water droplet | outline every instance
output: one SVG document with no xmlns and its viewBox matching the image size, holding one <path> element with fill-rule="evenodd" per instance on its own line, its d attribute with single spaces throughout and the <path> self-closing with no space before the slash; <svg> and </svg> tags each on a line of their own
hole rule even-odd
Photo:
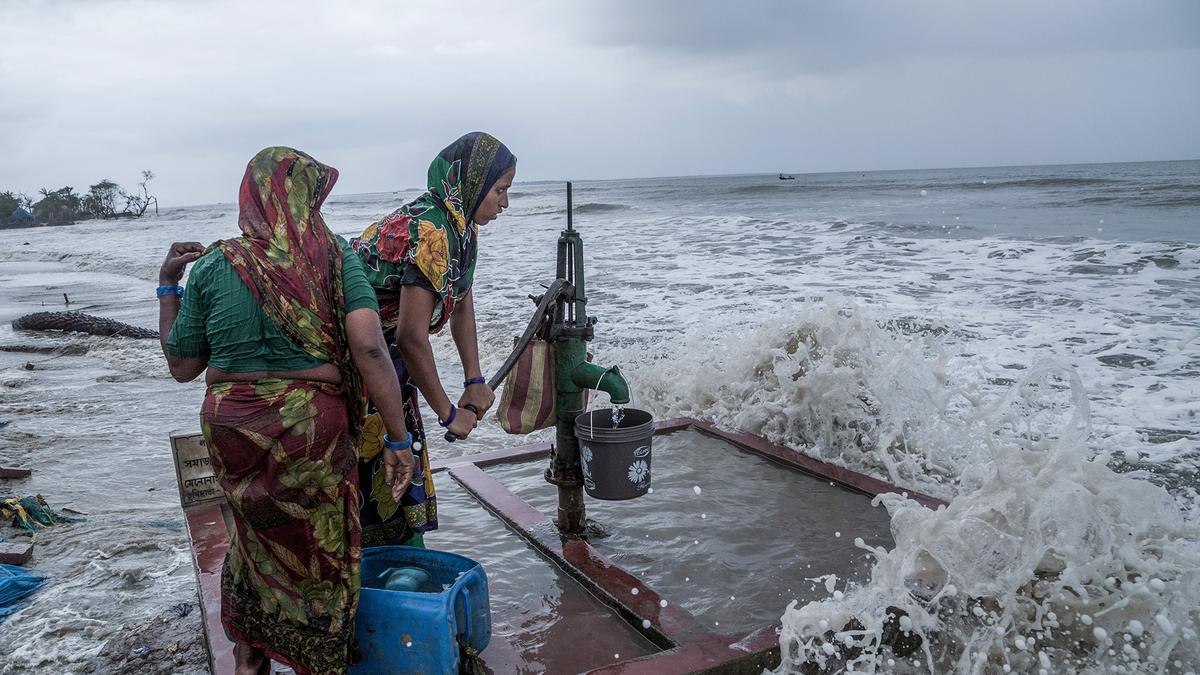
<svg viewBox="0 0 1200 675">
<path fill-rule="evenodd" d="M 842 537 L 841 536 L 841 532 L 840 531 L 836 531 L 835 533 L 835 537 L 838 538 Z"/>
<path fill-rule="evenodd" d="M 642 620 L 642 626 L 645 630 L 646 629 L 650 628 L 651 625 L 651 621 L 647 619 Z"/>
<path fill-rule="evenodd" d="M 692 487 L 695 494 L 700 495 L 702 492 L 701 486 L 696 485 Z"/>
<path fill-rule="evenodd" d="M 702 519 L 706 519 L 706 514 L 702 513 L 701 516 Z"/>
<path fill-rule="evenodd" d="M 668 606 L 668 601 L 664 599 L 662 599 L 659 604 L 661 605 L 659 606 L 664 608 Z"/>
<path fill-rule="evenodd" d="M 921 196 L 926 196 L 927 194 L 927 190 L 923 189 L 920 192 Z"/>
<path fill-rule="evenodd" d="M 631 590 L 631 594 L 636 595 L 640 592 L 639 591 L 638 588 L 632 588 Z"/>
</svg>

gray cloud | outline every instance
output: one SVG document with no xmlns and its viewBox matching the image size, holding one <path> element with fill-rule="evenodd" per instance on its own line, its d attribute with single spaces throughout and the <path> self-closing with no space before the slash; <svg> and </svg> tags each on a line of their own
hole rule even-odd
<svg viewBox="0 0 1200 675">
<path fill-rule="evenodd" d="M 421 184 L 427 162 L 446 142 L 469 129 L 496 132 L 522 158 L 518 180 L 787 171 L 808 171 L 1200 157 L 1200 2 L 844 2 L 525 2 L 502 6 L 475 0 L 440 6 L 368 0 L 338 6 L 313 0 L 172 2 L 137 1 L 9 2 L 0 6 L 0 189 L 81 188 L 105 176 L 131 186 L 142 168 L 154 168 L 163 204 L 230 201 L 247 158 L 263 146 L 283 143 L 303 148 L 343 171 L 338 192 L 396 190 Z"/>
<path fill-rule="evenodd" d="M 591 4 L 583 32 L 598 43 L 672 53 L 704 60 L 720 60 L 743 55 L 756 66 L 777 72 L 836 73 L 868 65 L 927 58 L 1005 58 L 1093 51 L 1163 50 L 1200 47 L 1200 4 L 1189 0 L 1146 2 L 1127 0 L 1082 0 L 979 2 L 948 0 L 915 3 L 878 0 L 831 2 L 780 0 L 749 0 L 735 4 L 718 0 L 665 0 L 658 2 L 619 1 L 615 3 Z"/>
</svg>

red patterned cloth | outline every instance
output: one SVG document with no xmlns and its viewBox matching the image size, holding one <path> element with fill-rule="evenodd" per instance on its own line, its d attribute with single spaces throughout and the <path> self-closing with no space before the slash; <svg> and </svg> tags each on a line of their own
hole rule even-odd
<svg viewBox="0 0 1200 675">
<path fill-rule="evenodd" d="M 302 152 L 286 147 L 270 147 L 259 152 L 248 164 L 239 193 L 239 224 L 244 236 L 214 244 L 220 248 L 267 315 L 296 345 L 315 358 L 338 365 L 346 390 L 351 433 L 358 439 L 367 402 L 361 380 L 350 356 L 345 328 L 345 305 L 342 284 L 342 254 L 335 237 L 325 224 L 319 209 L 336 182 L 339 173 Z"/>
<path fill-rule="evenodd" d="M 357 453 L 348 433 L 343 387 L 305 380 L 265 379 L 251 382 L 227 382 L 210 385 L 202 407 L 201 420 L 216 475 L 232 509 L 234 527 L 222 575 L 222 624 L 231 639 L 263 649 L 269 657 L 286 664 L 298 673 L 345 673 L 354 647 L 354 618 L 359 594 L 360 532 Z"/>
</svg>

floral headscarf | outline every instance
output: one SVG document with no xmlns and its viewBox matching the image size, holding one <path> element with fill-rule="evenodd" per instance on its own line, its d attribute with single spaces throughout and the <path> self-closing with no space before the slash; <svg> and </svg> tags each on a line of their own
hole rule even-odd
<svg viewBox="0 0 1200 675">
<path fill-rule="evenodd" d="M 413 265 L 429 283 L 438 299 L 429 323 L 429 332 L 439 332 L 452 315 L 455 304 L 471 289 L 477 254 L 477 228 L 472 219 L 480 204 L 502 174 L 516 165 L 516 157 L 493 136 L 482 132 L 473 132 L 463 136 L 441 151 L 431 164 L 427 176 L 427 192 L 368 227 L 351 245 L 364 261 L 367 275 L 376 290 L 385 327 L 390 328 L 395 324 L 399 294 L 405 265 Z"/>
<path fill-rule="evenodd" d="M 361 379 L 349 355 L 342 282 L 342 253 L 336 239 L 325 224 L 319 210 L 338 178 L 338 171 L 302 152 L 286 147 L 269 147 L 259 152 L 248 164 L 239 192 L 239 226 L 244 236 L 216 243 L 269 318 L 281 331 L 313 358 L 337 364 L 348 392 L 347 403 L 351 433 L 357 439 L 366 407 Z"/>
</svg>

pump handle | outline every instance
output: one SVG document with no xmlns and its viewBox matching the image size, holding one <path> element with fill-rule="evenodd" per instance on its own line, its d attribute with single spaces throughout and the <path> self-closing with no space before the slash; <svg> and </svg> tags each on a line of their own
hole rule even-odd
<svg viewBox="0 0 1200 675">
<path fill-rule="evenodd" d="M 562 296 L 570 296 L 574 291 L 573 286 L 564 279 L 557 279 L 547 287 L 546 293 L 542 295 L 537 307 L 525 331 L 517 341 L 513 350 L 505 361 L 487 383 L 494 392 L 511 371 L 516 364 L 527 345 L 543 326 L 546 319 L 555 307 L 558 299 Z M 445 435 L 445 440 L 452 443 L 460 438 L 448 430 Z M 478 410 L 471 410 L 478 416 Z"/>
</svg>

